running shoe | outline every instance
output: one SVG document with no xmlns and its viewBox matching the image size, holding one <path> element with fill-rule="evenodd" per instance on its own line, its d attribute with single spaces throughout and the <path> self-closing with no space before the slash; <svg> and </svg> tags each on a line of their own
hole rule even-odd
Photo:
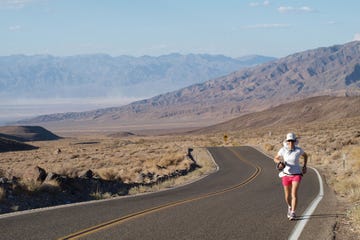
<svg viewBox="0 0 360 240">
<path fill-rule="evenodd" d="M 287 218 L 290 218 L 291 214 L 291 206 L 288 206 Z"/>
<path fill-rule="evenodd" d="M 293 220 L 297 219 L 296 218 L 295 212 L 291 212 L 289 218 L 290 221 Z"/>
</svg>

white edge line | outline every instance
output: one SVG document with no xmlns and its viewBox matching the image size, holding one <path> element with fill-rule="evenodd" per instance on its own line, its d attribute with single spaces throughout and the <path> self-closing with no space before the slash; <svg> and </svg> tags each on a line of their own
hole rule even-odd
<svg viewBox="0 0 360 240">
<path fill-rule="evenodd" d="M 312 169 L 316 172 L 319 182 L 320 189 L 318 194 L 312 202 L 308 207 L 303 214 L 303 216 L 308 216 L 312 215 L 312 214 L 322 199 L 324 195 L 323 182 L 321 176 L 318 171 L 314 168 L 310 167 Z M 295 225 L 295 226 L 293 230 L 288 239 L 291 240 L 295 240 L 299 238 L 303 230 L 309 219 L 309 217 L 306 218 L 301 220 Z"/>
<path fill-rule="evenodd" d="M 314 211 L 324 196 L 323 181 L 320 174 L 319 174 L 318 170 L 312 167 L 308 167 L 315 171 L 317 175 L 319 183 L 319 187 L 320 187 L 318 195 L 317 195 L 302 215 L 305 216 L 311 216 Z M 310 217 L 306 217 L 308 218 L 300 220 L 297 224 L 296 224 L 289 237 L 288 240 L 297 240 L 300 236 L 302 232 Z M 249 146 L 254 148 L 270 158 L 272 158 L 273 157 L 263 151 L 259 147 L 255 146 Z"/>
</svg>

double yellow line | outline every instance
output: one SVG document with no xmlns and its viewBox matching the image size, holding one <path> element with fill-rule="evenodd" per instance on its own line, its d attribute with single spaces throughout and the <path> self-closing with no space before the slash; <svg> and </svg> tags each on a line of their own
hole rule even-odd
<svg viewBox="0 0 360 240">
<path fill-rule="evenodd" d="M 151 208 L 124 216 L 101 224 L 90 227 L 58 239 L 61 240 L 77 239 L 100 231 L 136 218 L 138 218 L 155 212 L 173 207 L 184 204 L 204 199 L 210 197 L 222 194 L 239 188 L 249 183 L 257 177 L 260 173 L 262 169 L 261 167 L 257 166 L 243 158 L 240 154 L 231 149 L 230 149 L 240 160 L 254 167 L 255 169 L 253 173 L 246 179 L 242 182 L 233 186 L 217 191 L 209 193 L 196 197 L 188 199 L 176 201 Z"/>
</svg>

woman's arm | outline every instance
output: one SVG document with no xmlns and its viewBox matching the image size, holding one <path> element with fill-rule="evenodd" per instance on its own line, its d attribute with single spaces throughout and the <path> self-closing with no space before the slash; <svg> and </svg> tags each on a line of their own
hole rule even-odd
<svg viewBox="0 0 360 240">
<path fill-rule="evenodd" d="M 282 157 L 280 155 L 276 155 L 274 158 L 274 162 L 277 163 L 283 162 L 282 161 Z"/>
<path fill-rule="evenodd" d="M 274 158 L 274 161 L 276 164 L 277 169 L 280 171 L 284 169 L 286 164 L 284 163 L 283 158 L 282 156 L 278 155 L 277 154 Z"/>
<path fill-rule="evenodd" d="M 304 159 L 304 163 L 302 168 L 302 172 L 305 173 L 306 173 L 307 169 L 307 167 L 308 155 L 304 152 L 302 155 Z"/>
</svg>

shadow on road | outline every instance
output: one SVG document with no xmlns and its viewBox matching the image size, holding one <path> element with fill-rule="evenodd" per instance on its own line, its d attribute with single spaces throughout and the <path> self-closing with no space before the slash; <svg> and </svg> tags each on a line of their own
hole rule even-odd
<svg viewBox="0 0 360 240">
<path fill-rule="evenodd" d="M 297 216 L 297 218 L 295 220 L 297 221 L 309 219 L 322 218 L 336 218 L 345 216 L 345 214 L 340 214 L 334 213 L 332 214 L 319 214 L 309 215 Z"/>
</svg>

